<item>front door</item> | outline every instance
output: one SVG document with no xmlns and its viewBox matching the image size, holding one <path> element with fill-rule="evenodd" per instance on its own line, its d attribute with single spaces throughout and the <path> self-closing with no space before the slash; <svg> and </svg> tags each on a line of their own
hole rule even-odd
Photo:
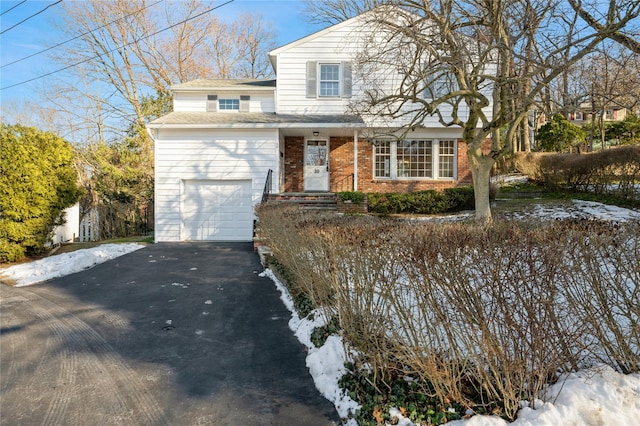
<svg viewBox="0 0 640 426">
<path fill-rule="evenodd" d="M 314 191 L 329 192 L 329 171 L 328 142 L 325 140 L 309 140 L 306 142 L 305 153 L 304 178 L 304 191 Z"/>
</svg>

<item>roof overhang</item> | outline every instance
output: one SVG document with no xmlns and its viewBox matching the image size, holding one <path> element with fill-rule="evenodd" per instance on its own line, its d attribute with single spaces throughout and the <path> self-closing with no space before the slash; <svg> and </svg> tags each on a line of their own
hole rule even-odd
<svg viewBox="0 0 640 426">
<path fill-rule="evenodd" d="M 147 124 L 147 128 L 152 129 L 170 128 L 175 129 L 269 129 L 292 128 L 361 128 L 366 126 L 364 121 L 359 116 L 349 115 L 305 115 L 262 113 L 225 113 L 203 112 L 172 112 Z"/>
</svg>

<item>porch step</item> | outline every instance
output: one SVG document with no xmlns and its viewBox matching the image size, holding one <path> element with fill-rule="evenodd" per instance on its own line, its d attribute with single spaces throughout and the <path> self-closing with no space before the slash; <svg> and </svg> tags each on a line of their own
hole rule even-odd
<svg viewBox="0 0 640 426">
<path fill-rule="evenodd" d="M 270 194 L 268 200 L 269 201 L 274 202 L 289 203 L 296 204 L 305 209 L 314 210 L 322 210 L 333 211 L 337 210 L 337 196 L 333 193 L 283 193 L 279 194 Z"/>
</svg>

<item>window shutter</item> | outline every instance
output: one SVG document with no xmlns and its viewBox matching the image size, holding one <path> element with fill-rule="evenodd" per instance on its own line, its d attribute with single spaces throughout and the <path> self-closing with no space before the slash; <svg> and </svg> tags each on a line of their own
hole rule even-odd
<svg viewBox="0 0 640 426">
<path fill-rule="evenodd" d="M 250 96 L 246 95 L 241 95 L 240 98 L 240 112 L 250 112 Z"/>
<path fill-rule="evenodd" d="M 218 102 L 217 104 L 218 96 L 216 95 L 207 95 L 207 102 L 206 111 L 209 112 L 217 112 L 218 110 Z"/>
<path fill-rule="evenodd" d="M 307 61 L 307 81 L 306 98 L 317 98 L 317 61 Z"/>
<path fill-rule="evenodd" d="M 352 66 L 351 62 L 342 62 L 343 79 L 342 86 L 342 97 L 347 98 L 352 97 Z"/>
</svg>

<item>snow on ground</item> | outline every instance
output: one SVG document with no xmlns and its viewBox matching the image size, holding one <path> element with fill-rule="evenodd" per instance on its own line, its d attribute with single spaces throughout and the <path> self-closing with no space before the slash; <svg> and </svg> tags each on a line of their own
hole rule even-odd
<svg viewBox="0 0 640 426">
<path fill-rule="evenodd" d="M 345 418 L 359 407 L 358 403 L 345 394 L 338 386 L 338 380 L 346 373 L 345 362 L 347 361 L 345 347 L 341 337 L 336 335 L 330 336 L 322 347 L 318 348 L 311 342 L 311 335 L 314 329 L 327 324 L 327 317 L 321 309 L 315 310 L 305 318 L 300 318 L 294 306 L 293 300 L 285 286 L 281 283 L 271 270 L 267 269 L 260 276 L 265 276 L 271 279 L 281 293 L 281 299 L 292 315 L 288 324 L 298 339 L 308 349 L 306 362 L 317 388 L 321 394 L 335 405 L 337 411 L 341 418 Z"/>
<path fill-rule="evenodd" d="M 523 206 L 517 211 L 504 213 L 500 212 L 496 213 L 496 217 L 520 220 L 530 219 L 541 220 L 582 219 L 624 222 L 635 221 L 640 221 L 640 211 L 632 210 L 612 205 L 607 205 L 597 202 L 578 200 L 572 200 L 567 203 L 532 202 L 529 206 Z M 419 216 L 408 217 L 407 220 L 415 221 L 436 222 L 450 222 L 471 220 L 474 216 L 474 212 L 461 212 L 447 215 L 441 215 Z"/>
<path fill-rule="evenodd" d="M 529 408 L 525 402 L 516 420 L 509 424 L 515 426 L 600 425 L 609 424 L 619 426 L 636 426 L 640 418 L 640 374 L 621 375 L 608 366 L 602 366 L 567 375 L 549 388 L 547 392 L 549 402 L 536 401 L 535 408 Z M 321 394 L 334 403 L 340 416 L 345 418 L 359 408 L 359 404 L 338 387 L 338 381 L 345 372 L 346 351 L 341 337 L 333 335 L 329 337 L 324 345 L 318 349 L 311 342 L 311 334 L 315 328 L 326 324 L 326 318 L 321 311 L 315 311 L 306 318 L 301 319 L 295 310 L 293 301 L 286 288 L 269 269 L 260 275 L 271 278 L 280 292 L 282 300 L 292 314 L 289 326 L 298 338 L 308 348 L 307 365 Z M 478 415 L 466 420 L 453 421 L 447 424 L 455 426 L 504 426 L 510 423 L 496 416 Z M 412 426 L 412 422 L 401 415 L 399 410 L 393 410 L 389 412 L 399 420 L 397 424 L 403 426 Z M 348 425 L 358 425 L 352 419 Z"/>
<path fill-rule="evenodd" d="M 605 366 L 570 374 L 562 381 L 548 388 L 549 402 L 537 402 L 534 408 L 525 407 L 519 413 L 518 419 L 511 424 L 518 426 L 597 425 L 636 426 L 640 418 L 640 374 L 622 375 Z M 326 316 L 321 309 L 304 318 L 300 318 L 296 312 L 290 294 L 269 269 L 261 275 L 271 278 L 281 293 L 282 301 L 292 313 L 289 325 L 301 343 L 308 348 L 307 364 L 318 390 L 329 400 L 334 403 L 340 416 L 345 418 L 360 406 L 339 388 L 338 380 L 346 372 L 344 364 L 348 356 L 341 336 L 330 336 L 322 347 L 318 348 L 311 342 L 311 334 L 315 328 L 326 324 Z M 0 278 L 15 281 L 17 286 L 24 286 L 76 272 L 144 247 L 137 244 L 107 244 L 97 247 L 54 256 L 0 270 Z M 540 219 L 583 218 L 619 221 L 640 221 L 640 212 L 586 201 L 574 201 L 572 207 L 560 206 L 538 205 L 525 214 L 514 215 L 514 218 L 536 217 Z M 508 423 L 499 418 L 490 416 L 474 416 L 468 419 L 448 423 L 459 426 L 503 426 Z M 399 425 L 412 425 L 408 419 L 401 419 L 398 410 L 391 412 L 400 418 Z M 449 219 L 456 220 L 469 215 L 453 215 Z M 352 419 L 347 425 L 357 425 Z"/>
<path fill-rule="evenodd" d="M 532 409 L 524 402 L 516 420 L 509 425 L 517 426 L 598 425 L 635 426 L 640 424 L 640 374 L 622 375 L 607 366 L 603 366 L 570 374 L 548 389 L 548 402 L 537 401 Z M 292 314 L 289 326 L 301 342 L 308 348 L 307 365 L 320 392 L 335 405 L 340 416 L 344 418 L 358 409 L 359 405 L 339 388 L 338 380 L 345 372 L 344 366 L 346 350 L 340 336 L 331 336 L 321 348 L 315 348 L 310 337 L 313 329 L 326 324 L 326 318 L 321 311 L 312 313 L 309 317 L 301 319 L 295 310 L 292 299 L 286 288 L 269 269 L 261 275 L 271 278 L 282 294 L 281 298 Z M 534 218 L 547 220 L 572 218 L 581 219 L 595 219 L 621 222 L 640 221 L 640 212 L 594 202 L 574 200 L 571 206 L 561 205 L 538 204 L 525 213 L 513 214 L 514 219 Z M 476 415 L 467 420 L 454 421 L 447 424 L 461 426 L 506 426 L 508 422 L 496 416 Z M 398 426 L 413 426 L 412 422 L 401 415 L 399 410 L 391 409 L 390 414 L 398 419 Z M 465 213 L 451 216 L 439 216 L 434 220 L 443 221 L 450 220 L 455 221 L 468 219 L 471 215 Z M 349 425 L 356 425 L 355 420 L 350 420 Z"/>
<path fill-rule="evenodd" d="M 608 221 L 625 222 L 636 220 L 640 221 L 640 212 L 612 205 L 607 205 L 591 201 L 577 200 L 572 200 L 572 206 L 562 206 L 550 204 L 534 204 L 532 210 L 519 213 L 511 213 L 510 216 L 516 219 L 523 219 L 527 217 L 543 218 L 547 220 L 566 219 L 591 219 Z"/>
<path fill-rule="evenodd" d="M 128 243 L 126 244 L 106 244 L 87 249 L 83 249 L 72 252 L 52 256 L 31 262 L 16 265 L 6 268 L 0 270 L 0 280 L 2 279 L 14 282 L 17 287 L 27 286 L 51 279 L 67 275 L 87 269 L 104 262 L 142 248 L 145 246 L 134 243 Z"/>
</svg>

